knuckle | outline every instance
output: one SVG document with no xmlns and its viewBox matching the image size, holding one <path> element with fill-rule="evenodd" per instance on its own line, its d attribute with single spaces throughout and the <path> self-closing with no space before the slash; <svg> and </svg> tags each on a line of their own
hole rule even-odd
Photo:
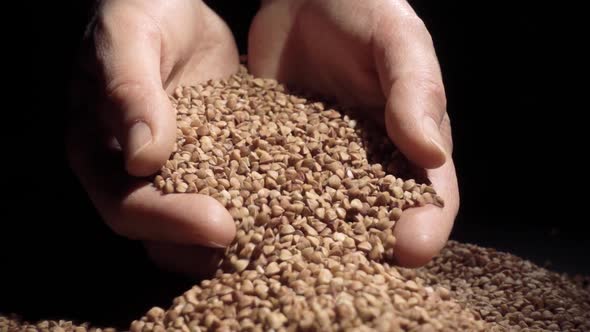
<svg viewBox="0 0 590 332">
<path fill-rule="evenodd" d="M 415 36 L 418 36 L 420 41 L 425 43 L 429 45 L 434 45 L 433 40 L 431 35 L 423 19 L 418 16 L 414 13 L 400 16 L 398 24 L 409 33 Z"/>
<path fill-rule="evenodd" d="M 101 59 L 108 55 L 107 51 L 119 44 L 124 45 L 127 41 L 134 40 L 141 40 L 153 45 L 160 41 L 161 31 L 157 21 L 143 8 L 124 2 L 113 2 L 102 7 L 96 16 L 92 33 L 97 51 L 97 58 Z"/>
<path fill-rule="evenodd" d="M 451 120 L 449 114 L 445 113 L 441 124 L 442 132 L 448 143 L 449 151 L 453 152 L 454 148 L 453 133 Z"/>
<path fill-rule="evenodd" d="M 418 16 L 414 14 L 407 14 L 409 15 L 404 15 L 402 18 L 403 24 L 412 28 L 417 29 L 425 29 L 425 24 L 423 20 Z"/>
<path fill-rule="evenodd" d="M 105 92 L 106 97 L 112 102 L 116 104 L 122 104 L 126 101 L 130 99 L 136 100 L 144 97 L 145 93 L 145 89 L 144 84 L 134 79 L 124 78 L 115 78 L 106 85 Z"/>
<path fill-rule="evenodd" d="M 425 23 L 421 18 L 414 13 L 406 13 L 408 14 L 401 15 L 398 22 L 400 25 L 411 31 L 427 31 Z"/>
<path fill-rule="evenodd" d="M 431 74 L 427 74 L 416 80 L 416 84 L 419 90 L 426 95 L 429 99 L 434 101 L 440 108 L 441 112 L 442 111 L 446 110 L 447 105 L 447 101 L 445 89 L 443 84 L 440 79 L 436 78 Z"/>
<path fill-rule="evenodd" d="M 449 126 L 447 127 L 452 128 L 452 122 L 450 117 L 448 113 L 449 112 L 445 112 L 443 119 L 442 125 Z"/>
</svg>

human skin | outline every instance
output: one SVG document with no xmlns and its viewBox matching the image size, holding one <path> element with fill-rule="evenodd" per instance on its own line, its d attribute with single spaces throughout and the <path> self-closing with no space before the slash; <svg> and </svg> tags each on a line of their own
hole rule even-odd
<svg viewBox="0 0 590 332">
<path fill-rule="evenodd" d="M 143 241 L 151 257 L 162 267 L 189 274 L 201 274 L 204 263 L 193 263 L 208 261 L 213 251 L 205 248 L 222 248 L 230 244 L 235 236 L 235 225 L 229 212 L 212 197 L 196 194 L 162 195 L 145 177 L 157 172 L 171 154 L 176 137 L 176 117 L 168 96 L 179 84 L 192 84 L 210 79 L 227 77 L 238 70 L 239 60 L 236 44 L 228 27 L 216 14 L 201 1 L 189 0 L 105 0 L 100 3 L 81 61 L 83 69 L 77 78 L 75 95 L 95 102 L 87 104 L 82 116 L 75 114 L 68 139 L 68 153 L 71 165 L 100 215 L 115 233 L 131 239 Z"/>
<path fill-rule="evenodd" d="M 239 63 L 235 41 L 225 23 L 200 0 L 104 0 L 99 7 L 89 40 L 86 76 L 85 93 L 94 96 L 96 102 L 91 109 L 74 121 L 68 140 L 68 149 L 72 167 L 104 220 L 117 234 L 144 242 L 151 257 L 162 267 L 190 274 L 202 274 L 204 264 L 194 264 L 198 260 L 207 262 L 214 251 L 205 248 L 221 248 L 230 244 L 235 235 L 235 226 L 229 213 L 214 199 L 199 194 L 162 195 L 144 178 L 158 171 L 169 157 L 176 137 L 175 116 L 167 96 L 178 84 L 191 84 L 228 76 L 237 70 Z M 445 202 L 445 208 L 430 206 L 406 210 L 396 226 L 396 259 L 403 266 L 419 266 L 428 262 L 445 245 L 458 209 L 459 199 L 455 172 L 451 156 L 452 142 L 443 84 L 431 39 L 423 23 L 405 1 L 303 0 L 264 1 L 250 28 L 248 63 L 253 74 L 270 77 L 336 98 L 345 103 L 374 109 L 377 119 L 382 119 L 392 140 L 411 161 L 427 169 L 427 175 Z"/>
</svg>

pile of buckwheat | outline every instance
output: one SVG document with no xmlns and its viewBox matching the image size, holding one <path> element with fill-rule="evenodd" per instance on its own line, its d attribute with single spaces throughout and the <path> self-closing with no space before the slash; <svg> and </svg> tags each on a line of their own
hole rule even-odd
<svg viewBox="0 0 590 332">
<path fill-rule="evenodd" d="M 274 80 L 254 78 L 243 68 L 229 79 L 212 81 L 192 87 L 179 87 L 171 98 L 177 112 L 178 134 L 174 153 L 154 180 L 154 186 L 166 193 L 200 193 L 214 197 L 229 210 L 236 223 L 237 235 L 214 276 L 202 282 L 175 299 L 167 311 L 156 306 L 130 325 L 131 332 L 196 331 L 408 331 L 590 331 L 590 292 L 570 278 L 545 270 L 517 257 L 487 249 L 451 241 L 442 253 L 424 268 L 410 270 L 392 265 L 396 239 L 392 230 L 405 209 L 432 204 L 443 208 L 444 203 L 420 173 L 414 171 L 381 130 L 369 121 L 360 122 L 355 114 L 327 104 L 292 94 Z M 33 326 L 0 316 L 0 331 L 87 331 L 87 325 L 75 327 L 69 322 L 42 322 Z"/>
<path fill-rule="evenodd" d="M 90 324 L 86 323 L 80 324 L 74 324 L 74 322 L 67 320 L 58 320 L 60 321 L 46 320 L 40 321 L 35 324 L 32 324 L 21 320 L 21 318 L 15 315 L 2 315 L 0 312 L 0 332 L 79 332 L 114 332 L 117 330 L 113 328 L 104 328 L 90 327 Z"/>
</svg>

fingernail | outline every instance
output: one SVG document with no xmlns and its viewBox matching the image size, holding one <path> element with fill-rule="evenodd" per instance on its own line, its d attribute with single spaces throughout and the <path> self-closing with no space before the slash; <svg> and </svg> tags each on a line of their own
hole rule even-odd
<svg viewBox="0 0 590 332">
<path fill-rule="evenodd" d="M 208 246 L 215 248 L 225 248 L 228 246 L 224 245 L 223 245 L 213 241 L 208 241 Z"/>
<path fill-rule="evenodd" d="M 425 117 L 423 121 L 423 129 L 425 133 L 429 138 L 430 140 L 437 148 L 443 156 L 446 156 L 446 153 L 442 143 L 442 136 L 441 136 L 438 124 L 433 119 L 429 117 Z"/>
<path fill-rule="evenodd" d="M 133 156 L 137 154 L 142 151 L 145 147 L 151 143 L 152 139 L 152 133 L 150 127 L 144 122 L 140 121 L 133 124 L 133 125 L 129 130 L 127 142 L 127 150 L 129 155 Z"/>
</svg>

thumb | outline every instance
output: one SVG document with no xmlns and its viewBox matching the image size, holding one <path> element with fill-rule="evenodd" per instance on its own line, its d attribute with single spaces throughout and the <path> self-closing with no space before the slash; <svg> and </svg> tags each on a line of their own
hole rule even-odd
<svg viewBox="0 0 590 332">
<path fill-rule="evenodd" d="M 426 73 L 426 78 L 419 76 L 425 74 L 414 74 L 397 79 L 393 85 L 386 105 L 385 121 L 388 134 L 410 160 L 422 168 L 437 168 L 444 164 L 446 160 L 449 142 L 442 135 L 440 125 L 446 112 L 445 101 L 442 82 L 438 81 L 431 81 Z"/>
<path fill-rule="evenodd" d="M 374 42 L 377 70 L 387 101 L 385 112 L 385 123 L 390 138 L 409 159 L 420 167 L 429 168 L 437 168 L 444 164 L 450 153 L 450 142 L 441 134 L 440 127 L 446 112 L 446 97 L 440 69 L 431 37 L 423 21 L 418 18 L 406 1 L 390 3 L 392 10 L 385 13 L 375 31 Z"/>
<path fill-rule="evenodd" d="M 103 8 L 102 14 L 99 18 L 94 33 L 97 61 L 103 78 L 106 103 L 101 115 L 121 146 L 127 171 L 133 176 L 147 176 L 158 170 L 169 157 L 174 145 L 176 134 L 175 116 L 169 99 L 163 88 L 160 70 L 160 32 L 155 22 L 125 6 L 120 2 L 116 2 L 108 8 Z"/>
</svg>

